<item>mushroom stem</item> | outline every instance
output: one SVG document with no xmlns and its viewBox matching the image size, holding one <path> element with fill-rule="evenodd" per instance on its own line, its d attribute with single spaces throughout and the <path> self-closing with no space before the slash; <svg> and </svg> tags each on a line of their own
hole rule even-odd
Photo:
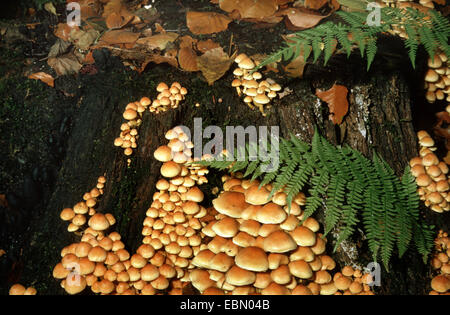
<svg viewBox="0 0 450 315">
<path fill-rule="evenodd" d="M 241 96 L 241 90 L 239 86 L 235 88 L 237 89 L 236 90 L 239 97 Z"/>
</svg>

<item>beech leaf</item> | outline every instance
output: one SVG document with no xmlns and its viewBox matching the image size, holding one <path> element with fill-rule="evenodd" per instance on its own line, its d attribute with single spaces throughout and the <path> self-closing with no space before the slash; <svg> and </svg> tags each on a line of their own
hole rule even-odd
<svg viewBox="0 0 450 315">
<path fill-rule="evenodd" d="M 330 114 L 329 118 L 335 124 L 341 124 L 344 116 L 348 113 L 348 106 L 349 106 L 347 98 L 348 90 L 345 86 L 341 85 L 334 84 L 328 91 L 324 91 L 317 89 L 316 94 L 321 100 L 327 103 L 329 108 Z"/>
<path fill-rule="evenodd" d="M 44 72 L 39 72 L 31 74 L 27 77 L 30 79 L 33 79 L 40 80 L 45 83 L 51 87 L 54 87 L 54 78 L 50 75 Z"/>
<path fill-rule="evenodd" d="M 186 20 L 187 26 L 192 33 L 197 35 L 206 34 L 210 34 L 220 32 L 225 30 L 228 28 L 228 24 L 233 20 L 228 17 L 222 14 L 214 12 L 197 12 L 191 11 L 186 13 Z"/>
<path fill-rule="evenodd" d="M 197 59 L 198 66 L 210 86 L 216 81 L 222 77 L 229 69 L 231 65 L 234 61 L 234 56 L 228 56 L 223 50 L 223 48 L 219 47 L 207 51 L 206 53 L 199 57 Z"/>
</svg>

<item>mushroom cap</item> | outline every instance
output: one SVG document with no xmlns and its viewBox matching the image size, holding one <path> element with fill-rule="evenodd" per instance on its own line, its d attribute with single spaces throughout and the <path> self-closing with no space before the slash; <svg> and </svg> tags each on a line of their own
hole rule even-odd
<svg viewBox="0 0 450 315">
<path fill-rule="evenodd" d="M 63 279 L 67 277 L 67 276 L 70 272 L 68 269 L 64 268 L 64 267 L 62 263 L 58 263 L 53 269 L 53 270 L 52 274 L 55 279 Z"/>
<path fill-rule="evenodd" d="M 181 171 L 181 166 L 178 164 L 172 161 L 166 161 L 168 162 L 164 162 L 160 170 L 162 176 L 169 178 L 175 177 L 179 175 Z"/>
<path fill-rule="evenodd" d="M 259 188 L 259 185 L 254 185 L 245 190 L 244 196 L 245 194 L 245 201 L 250 204 L 255 205 L 262 205 L 267 203 L 271 200 L 267 198 L 270 196 L 270 191 L 269 191 L 264 187 Z"/>
<path fill-rule="evenodd" d="M 9 295 L 24 295 L 26 290 L 26 289 L 23 285 L 19 284 L 15 284 L 10 288 L 9 293 Z"/>
<path fill-rule="evenodd" d="M 343 275 L 338 278 L 334 280 L 335 285 L 338 290 L 344 291 L 348 289 L 352 283 L 352 279 L 347 276 Z"/>
<path fill-rule="evenodd" d="M 159 275 L 159 271 L 157 267 L 151 264 L 146 264 L 140 271 L 141 275 L 141 279 L 144 281 L 152 281 L 158 278 L 160 274 Z"/>
<path fill-rule="evenodd" d="M 292 279 L 289 268 L 287 265 L 280 265 L 280 266 L 271 272 L 271 277 L 275 283 L 283 285 L 286 285 L 290 283 Z"/>
<path fill-rule="evenodd" d="M 313 272 L 311 268 L 308 263 L 303 260 L 297 260 L 289 263 L 289 269 L 292 275 L 301 279 L 308 279 L 312 277 L 313 276 Z"/>
<path fill-rule="evenodd" d="M 288 289 L 285 286 L 272 282 L 264 289 L 261 292 L 262 295 L 287 295 L 290 293 Z"/>
<path fill-rule="evenodd" d="M 127 120 L 132 120 L 136 119 L 138 114 L 137 115 L 137 111 L 131 108 L 130 108 L 126 110 L 125 110 L 123 114 L 123 118 Z"/>
<path fill-rule="evenodd" d="M 264 206 L 256 212 L 255 220 L 256 220 L 261 223 L 266 224 L 279 224 L 283 222 L 287 217 L 287 215 L 285 211 L 278 205 L 274 203 L 270 202 Z"/>
<path fill-rule="evenodd" d="M 300 226 L 290 233 L 292 237 L 299 246 L 313 246 L 316 242 L 316 236 L 314 232 L 312 232 L 309 228 L 302 226 Z"/>
<path fill-rule="evenodd" d="M 243 69 L 250 70 L 254 68 L 255 66 L 254 62 L 249 58 L 247 57 L 248 58 L 243 58 L 238 64 L 239 67 Z"/>
<path fill-rule="evenodd" d="M 166 83 L 162 82 L 160 82 L 157 87 L 156 90 L 159 92 L 161 92 L 170 88 L 168 86 Z"/>
<path fill-rule="evenodd" d="M 108 229 L 110 226 L 110 224 L 105 215 L 101 213 L 96 213 L 89 219 L 88 223 L 89 227 L 97 231 L 102 231 Z"/>
<path fill-rule="evenodd" d="M 165 145 L 158 147 L 154 152 L 154 158 L 161 162 L 167 162 L 171 160 L 173 156 L 172 149 Z"/>
<path fill-rule="evenodd" d="M 234 61 L 237 63 L 239 63 L 243 60 L 249 57 L 244 53 L 240 53 L 240 54 L 236 56 Z"/>
<path fill-rule="evenodd" d="M 264 239 L 263 246 L 265 251 L 267 252 L 280 253 L 284 253 L 296 249 L 297 245 L 290 235 L 285 232 L 281 230 L 279 230 L 271 233 L 268 237 Z"/>
<path fill-rule="evenodd" d="M 229 216 L 233 218 L 241 218 L 242 212 L 250 205 L 245 201 L 245 197 L 243 193 L 231 191 L 226 191 L 221 193 L 218 197 L 213 200 L 213 205 L 216 210 L 220 213 Z"/>
<path fill-rule="evenodd" d="M 87 284 L 84 276 L 77 275 L 73 273 L 71 273 L 66 277 L 64 285 L 64 288 L 66 292 L 72 295 L 77 294 L 81 292 L 85 289 Z"/>
<path fill-rule="evenodd" d="M 202 292 L 211 287 L 215 286 L 215 281 L 211 280 L 208 271 L 204 270 L 196 269 L 189 273 L 189 279 L 191 280 L 192 284 L 195 288 L 201 292 Z"/>
<path fill-rule="evenodd" d="M 192 262 L 193 265 L 198 267 L 201 268 L 209 268 L 209 265 L 211 261 L 214 257 L 216 255 L 212 251 L 208 249 L 203 249 L 205 250 L 201 250 L 197 255 L 196 254 Z"/>
<path fill-rule="evenodd" d="M 439 80 L 439 76 L 437 72 L 436 74 L 436 71 L 432 69 L 429 69 L 426 74 L 425 77 L 425 81 L 428 82 L 433 83 L 438 81 Z"/>
<path fill-rule="evenodd" d="M 226 254 L 222 252 L 217 254 L 216 254 L 209 264 L 209 268 L 215 270 L 222 272 L 227 272 L 231 267 L 234 263 L 234 259 Z"/>
<path fill-rule="evenodd" d="M 225 217 L 217 222 L 212 226 L 212 230 L 218 235 L 222 237 L 228 238 L 232 238 L 233 237 L 238 233 L 239 229 L 239 223 L 233 218 L 229 217 Z"/>
<path fill-rule="evenodd" d="M 256 278 L 256 274 L 254 272 L 244 269 L 241 268 L 235 265 L 226 273 L 226 282 L 232 285 L 238 286 L 242 286 L 249 285 L 255 282 Z"/>
<path fill-rule="evenodd" d="M 268 97 L 264 94 L 260 94 L 256 95 L 253 99 L 255 103 L 261 104 L 265 105 L 263 104 L 268 104 L 270 102 L 270 98 Z"/>
<path fill-rule="evenodd" d="M 311 295 L 313 294 L 309 288 L 305 286 L 300 284 L 301 285 L 297 285 L 292 291 L 292 295 Z"/>
<path fill-rule="evenodd" d="M 235 258 L 236 265 L 241 268 L 252 271 L 259 272 L 264 272 L 268 270 L 269 266 L 267 255 L 263 249 L 257 247 L 251 246 L 242 249 L 238 252 Z"/>
<path fill-rule="evenodd" d="M 89 251 L 88 256 L 89 260 L 95 262 L 103 262 L 105 261 L 107 257 L 107 253 L 102 247 L 98 246 L 95 246 Z"/>
<path fill-rule="evenodd" d="M 186 193 L 186 200 L 191 201 L 198 202 L 202 202 L 204 198 L 204 194 L 203 193 L 197 186 L 192 186 Z"/>
<path fill-rule="evenodd" d="M 64 221 L 69 221 L 73 219 L 75 215 L 75 213 L 72 208 L 65 208 L 61 211 L 60 216 L 60 218 Z"/>
</svg>

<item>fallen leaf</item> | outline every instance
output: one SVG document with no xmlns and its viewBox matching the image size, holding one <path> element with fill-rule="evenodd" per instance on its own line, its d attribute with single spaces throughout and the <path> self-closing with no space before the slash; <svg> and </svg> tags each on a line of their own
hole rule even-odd
<svg viewBox="0 0 450 315">
<path fill-rule="evenodd" d="M 304 5 L 305 8 L 313 9 L 314 10 L 318 10 L 328 3 L 328 0 L 305 0 Z"/>
<path fill-rule="evenodd" d="M 95 62 L 94 58 L 93 57 L 93 52 L 92 50 L 88 52 L 85 56 L 84 61 L 83 59 L 83 64 L 94 64 Z"/>
<path fill-rule="evenodd" d="M 199 41 L 197 44 L 197 50 L 202 53 L 204 53 L 210 49 L 219 48 L 220 46 L 219 44 L 215 42 L 210 39 L 203 41 Z"/>
<path fill-rule="evenodd" d="M 134 33 L 130 31 L 124 30 L 112 30 L 107 32 L 101 37 L 101 41 L 111 45 L 116 44 L 135 43 L 139 37 L 141 35 L 138 33 Z"/>
<path fill-rule="evenodd" d="M 2 249 L 0 249 L 0 257 L 1 257 L 7 253 Z"/>
<path fill-rule="evenodd" d="M 34 73 L 28 76 L 29 79 L 33 79 L 40 80 L 45 83 L 51 87 L 54 87 L 54 78 L 50 75 L 44 72 L 36 72 L 38 73 Z"/>
<path fill-rule="evenodd" d="M 50 48 L 50 51 L 48 55 L 49 58 L 58 56 L 66 53 L 71 45 L 70 43 L 58 38 L 54 45 Z"/>
<path fill-rule="evenodd" d="M 241 13 L 242 18 L 249 18 L 262 19 L 266 17 L 272 16 L 278 9 L 278 5 L 276 0 L 261 0 L 257 1 L 249 1 L 252 3 L 248 6 L 242 6 L 240 10 L 240 15 Z"/>
<path fill-rule="evenodd" d="M 179 35 L 176 33 L 170 32 L 166 32 L 168 33 L 154 35 L 149 37 L 139 38 L 141 39 L 137 40 L 137 44 L 144 45 L 146 45 L 150 50 L 157 49 L 164 50 L 168 44 L 173 42 L 177 39 Z"/>
<path fill-rule="evenodd" d="M 165 34 L 166 32 L 164 28 L 158 23 L 155 23 L 155 32 L 158 33 Z"/>
<path fill-rule="evenodd" d="M 234 61 L 234 55 L 230 57 L 223 50 L 223 48 L 215 48 L 207 51 L 206 53 L 199 57 L 197 59 L 198 66 L 210 86 L 227 72 Z"/>
<path fill-rule="evenodd" d="M 68 74 L 78 73 L 82 66 L 78 61 L 76 57 L 72 54 L 71 53 L 58 57 L 49 58 L 47 61 L 48 65 L 54 69 L 58 76 L 60 76 Z"/>
<path fill-rule="evenodd" d="M 79 29 L 80 30 L 73 29 L 70 34 L 70 41 L 73 42 L 76 47 L 82 50 L 88 50 L 89 48 L 99 36 L 100 34 L 97 30 L 91 29 L 87 31 L 86 31 Z"/>
<path fill-rule="evenodd" d="M 86 20 L 93 17 L 97 17 L 102 7 L 101 3 L 97 0 L 78 0 L 76 1 L 70 1 L 73 2 L 77 2 L 80 6 L 80 15 L 82 20 Z"/>
<path fill-rule="evenodd" d="M 115 12 L 112 12 L 106 19 L 106 24 L 109 30 L 110 29 L 119 29 L 123 27 L 129 23 L 134 19 L 134 15 L 129 15 L 125 17 Z"/>
<path fill-rule="evenodd" d="M 348 113 L 348 103 L 347 96 L 348 90 L 345 86 L 341 85 L 334 84 L 330 89 L 326 91 L 322 91 L 316 88 L 316 95 L 323 101 L 327 103 L 329 108 L 330 114 L 329 119 L 335 124 L 341 124 L 344 116 Z"/>
<path fill-rule="evenodd" d="M 210 34 L 220 32 L 225 30 L 228 28 L 228 24 L 233 20 L 228 17 L 222 14 L 214 12 L 197 12 L 191 11 L 186 13 L 186 20 L 187 26 L 192 33 L 197 35 L 206 34 Z"/>
<path fill-rule="evenodd" d="M 179 39 L 179 48 L 189 47 L 190 48 L 194 47 L 198 40 L 197 39 L 193 39 L 191 36 L 187 35 L 185 35 Z"/>
<path fill-rule="evenodd" d="M 279 12 L 278 14 L 286 15 L 288 20 L 295 28 L 294 30 L 298 30 L 307 29 L 316 26 L 321 20 L 329 15 L 324 16 L 315 14 L 305 9 L 295 8 L 289 8 Z"/>
<path fill-rule="evenodd" d="M 240 16 L 244 19 L 247 18 L 261 19 L 265 17 L 272 16 L 278 9 L 278 1 L 274 0 L 260 0 L 256 1 L 252 0 L 220 0 L 219 4 L 221 9 L 225 11 L 230 13 L 235 10 L 239 11 Z"/>
<path fill-rule="evenodd" d="M 69 37 L 72 30 L 74 29 L 78 30 L 80 28 L 76 27 L 72 28 L 66 23 L 59 23 L 57 27 L 54 32 L 54 35 L 61 39 L 65 41 L 69 41 Z"/>
<path fill-rule="evenodd" d="M 301 53 L 300 53 L 298 57 L 292 60 L 289 64 L 284 67 L 283 68 L 289 77 L 298 78 L 302 78 L 303 76 L 304 68 L 306 64 L 304 60 L 304 56 L 303 52 Z"/>
<path fill-rule="evenodd" d="M 191 72 L 195 72 L 199 70 L 197 63 L 197 56 L 193 49 L 189 47 L 184 47 L 179 49 L 178 56 L 178 61 L 179 65 L 183 70 Z"/>
<path fill-rule="evenodd" d="M 295 0 L 277 0 L 276 3 L 280 6 L 281 6 L 285 5 L 294 1 Z"/>
</svg>

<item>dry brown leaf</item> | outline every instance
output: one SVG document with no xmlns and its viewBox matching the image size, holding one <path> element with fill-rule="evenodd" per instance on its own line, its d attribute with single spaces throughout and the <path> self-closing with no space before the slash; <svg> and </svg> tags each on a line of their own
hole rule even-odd
<svg viewBox="0 0 450 315">
<path fill-rule="evenodd" d="M 247 18 L 262 19 L 266 17 L 272 16 L 278 9 L 278 5 L 276 0 L 260 0 L 256 1 L 249 1 L 251 2 L 249 6 L 242 6 L 239 10 L 242 18 Z"/>
<path fill-rule="evenodd" d="M 197 12 L 191 11 L 186 13 L 186 20 L 187 26 L 192 33 L 197 35 L 206 34 L 210 34 L 220 32 L 225 30 L 228 28 L 228 24 L 233 20 L 228 17 L 222 14 L 214 12 Z"/>
<path fill-rule="evenodd" d="M 447 156 L 443 158 L 444 162 L 448 165 L 450 165 L 450 151 L 448 151 L 446 155 Z"/>
<path fill-rule="evenodd" d="M 92 50 L 88 52 L 85 56 L 84 61 L 83 59 L 83 64 L 94 64 L 95 62 L 94 58 L 93 57 L 93 52 Z"/>
<path fill-rule="evenodd" d="M 215 42 L 210 39 L 203 41 L 199 41 L 197 44 L 197 50 L 202 53 L 204 53 L 210 49 L 219 48 L 220 46 L 219 44 Z"/>
<path fill-rule="evenodd" d="M 321 15 L 315 11 L 309 9 L 303 8 L 289 8 L 279 11 L 276 15 L 286 15 L 285 23 L 289 30 L 302 30 L 316 26 L 321 20 L 331 15 L 331 13 L 327 15 Z"/>
<path fill-rule="evenodd" d="M 193 49 L 189 47 L 184 47 L 180 49 L 178 53 L 178 61 L 179 65 L 183 70 L 187 71 L 194 72 L 199 70 L 197 63 L 197 56 Z"/>
<path fill-rule="evenodd" d="M 324 16 L 318 15 L 311 11 L 306 9 L 296 8 L 289 8 L 279 12 L 278 14 L 287 16 L 286 23 L 289 29 L 292 30 L 300 30 L 310 28 L 316 26 L 321 20 L 329 15 Z"/>
<path fill-rule="evenodd" d="M 134 33 L 130 31 L 122 30 L 112 30 L 107 32 L 101 37 L 101 41 L 105 42 L 105 43 L 113 45 L 114 44 L 118 44 L 135 43 L 139 37 L 141 35 L 138 33 Z"/>
<path fill-rule="evenodd" d="M 67 74 L 78 73 L 82 66 L 78 61 L 76 57 L 72 54 L 71 53 L 58 57 L 49 58 L 47 61 L 48 65 L 54 69 L 58 76 L 66 75 Z"/>
<path fill-rule="evenodd" d="M 319 9 L 328 3 L 328 0 L 305 0 L 304 5 L 305 8 L 314 9 L 312 10 L 317 10 Z"/>
<path fill-rule="evenodd" d="M 197 39 L 193 39 L 191 36 L 187 35 L 184 36 L 180 38 L 179 48 L 189 47 L 190 48 L 194 47 L 198 40 Z"/>
<path fill-rule="evenodd" d="M 316 88 L 316 95 L 323 101 L 327 103 L 329 108 L 330 114 L 329 119 L 335 124 L 341 124 L 344 116 L 347 114 L 349 105 L 348 103 L 347 96 L 348 90 L 345 86 L 341 85 L 334 84 L 330 89 L 326 91 L 322 91 Z"/>
<path fill-rule="evenodd" d="M 110 29 L 119 29 L 123 27 L 129 23 L 136 18 L 136 17 L 132 15 L 128 15 L 127 17 L 121 15 L 115 12 L 112 12 L 106 19 L 106 24 L 109 30 Z M 141 21 L 136 21 L 137 24 Z"/>
<path fill-rule="evenodd" d="M 142 45 L 144 45 L 148 48 L 152 50 L 157 49 L 164 50 L 167 46 L 168 44 L 173 42 L 177 39 L 179 35 L 176 33 L 170 32 L 168 32 L 164 34 L 159 34 L 148 37 L 141 38 L 137 40 L 137 44 Z"/>
<path fill-rule="evenodd" d="M 166 32 L 164 28 L 158 23 L 155 23 L 155 32 L 158 33 L 165 34 Z"/>
<path fill-rule="evenodd" d="M 31 74 L 27 77 L 30 79 L 33 79 L 40 80 L 45 83 L 51 87 L 54 87 L 54 78 L 50 75 L 44 72 L 39 72 Z"/>
<path fill-rule="evenodd" d="M 287 65 L 283 67 L 284 71 L 288 74 L 288 76 L 295 78 L 302 78 L 303 76 L 304 68 L 306 64 L 304 60 L 304 56 L 303 52 L 301 53 L 300 53 L 298 57 L 293 60 Z"/>
<path fill-rule="evenodd" d="M 78 0 L 76 1 L 71 1 L 74 2 L 78 2 L 80 5 L 80 15 L 82 20 L 84 20 L 88 19 L 92 17 L 97 17 L 99 14 L 102 6 L 100 2 L 97 0 Z"/>
<path fill-rule="evenodd" d="M 74 28 L 76 30 L 80 29 L 76 26 L 73 28 L 72 28 L 66 23 L 59 23 L 56 28 L 54 32 L 54 35 L 59 38 L 65 41 L 69 41 L 69 37 L 71 32 Z"/>
<path fill-rule="evenodd" d="M 278 9 L 278 0 L 260 0 L 256 1 L 252 0 L 220 0 L 220 8 L 225 11 L 230 13 L 235 10 L 239 11 L 241 18 L 246 18 L 261 19 L 265 17 L 272 16 Z"/>
<path fill-rule="evenodd" d="M 223 50 L 223 48 L 215 48 L 207 51 L 206 53 L 199 57 L 197 59 L 198 66 L 210 86 L 227 72 L 234 60 L 234 55 L 230 57 Z"/>
<path fill-rule="evenodd" d="M 97 30 L 91 29 L 87 31 L 81 30 L 77 30 L 73 29 L 70 34 L 69 38 L 71 42 L 73 42 L 76 47 L 82 50 L 88 50 L 89 48 L 94 42 L 98 37 L 100 34 Z"/>
<path fill-rule="evenodd" d="M 50 51 L 48 55 L 49 59 L 51 57 L 56 57 L 65 53 L 69 50 L 68 49 L 71 45 L 70 43 L 58 38 L 54 45 L 50 48 Z"/>
</svg>

